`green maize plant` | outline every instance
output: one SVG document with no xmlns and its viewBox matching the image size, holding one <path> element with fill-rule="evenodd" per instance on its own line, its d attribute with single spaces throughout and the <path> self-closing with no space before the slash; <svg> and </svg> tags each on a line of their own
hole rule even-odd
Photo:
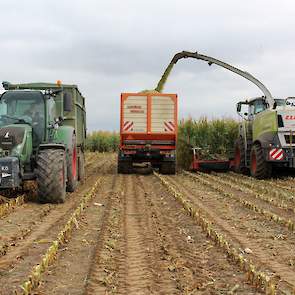
<svg viewBox="0 0 295 295">
<path fill-rule="evenodd" d="M 117 132 L 101 131 L 95 131 L 87 135 L 86 142 L 86 148 L 88 151 L 95 152 L 113 152 L 117 151 L 119 143 L 119 135 Z"/>
<path fill-rule="evenodd" d="M 192 147 L 197 147 L 201 148 L 200 153 L 204 159 L 225 159 L 229 157 L 233 150 L 234 144 L 238 134 L 238 122 L 232 119 L 226 118 L 208 120 L 205 116 L 197 120 L 194 120 L 190 118 L 186 120 L 182 120 L 179 125 L 178 132 L 177 154 L 178 164 L 181 168 L 188 169 L 192 159 Z"/>
</svg>

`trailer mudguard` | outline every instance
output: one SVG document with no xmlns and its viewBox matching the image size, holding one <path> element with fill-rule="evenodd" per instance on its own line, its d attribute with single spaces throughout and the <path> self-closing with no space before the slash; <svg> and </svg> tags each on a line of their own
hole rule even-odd
<svg viewBox="0 0 295 295">
<path fill-rule="evenodd" d="M 53 140 L 53 142 L 58 144 L 62 144 L 64 145 L 66 149 L 68 149 L 72 148 L 73 144 L 73 134 L 75 134 L 75 130 L 73 127 L 69 126 L 60 126 L 56 131 Z"/>
</svg>

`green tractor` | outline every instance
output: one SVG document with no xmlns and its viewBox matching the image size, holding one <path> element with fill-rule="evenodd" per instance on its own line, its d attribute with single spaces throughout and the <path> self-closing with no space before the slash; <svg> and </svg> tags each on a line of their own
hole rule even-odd
<svg viewBox="0 0 295 295">
<path fill-rule="evenodd" d="M 36 180 L 39 202 L 61 203 L 65 201 L 66 191 L 74 192 L 79 181 L 83 181 L 85 175 L 84 168 L 84 153 L 86 134 L 85 100 L 79 91 L 76 85 L 63 85 L 59 80 L 57 84 L 47 83 L 13 84 L 6 82 L 1 83 L 6 91 L 0 96 L 0 190 L 15 189 L 21 188 L 26 180 Z"/>
</svg>

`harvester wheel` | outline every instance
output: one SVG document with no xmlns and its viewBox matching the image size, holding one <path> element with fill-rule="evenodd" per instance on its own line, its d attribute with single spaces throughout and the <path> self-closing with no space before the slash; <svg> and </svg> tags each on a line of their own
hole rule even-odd
<svg viewBox="0 0 295 295">
<path fill-rule="evenodd" d="M 163 162 L 160 167 L 159 170 L 160 173 L 163 174 L 167 174 L 174 175 L 176 172 L 176 163 L 174 162 Z"/>
<path fill-rule="evenodd" d="M 62 203 L 65 201 L 66 191 L 66 164 L 65 151 L 60 149 L 45 149 L 40 151 L 37 157 L 37 167 L 36 171 L 38 192 L 38 198 L 40 202 L 45 203 L 49 202 L 52 203 Z"/>
<path fill-rule="evenodd" d="M 78 159 L 76 143 L 76 137 L 77 136 L 73 135 L 72 142 L 72 146 L 69 150 L 68 153 L 67 172 L 67 191 L 70 192 L 74 192 L 77 186 L 78 180 Z"/>
<path fill-rule="evenodd" d="M 234 164 L 234 171 L 237 173 L 245 173 L 246 168 L 245 157 L 245 147 L 242 138 L 240 138 L 236 140 L 235 145 Z"/>
<path fill-rule="evenodd" d="M 251 160 L 250 167 L 251 176 L 256 177 L 254 178 L 261 179 L 268 178 L 271 176 L 272 170 L 272 166 L 266 161 L 264 156 L 262 147 L 258 144 L 254 144 L 251 150 L 251 154 L 250 159 Z"/>
<path fill-rule="evenodd" d="M 78 180 L 82 183 L 84 183 L 85 179 L 85 162 L 84 153 L 82 152 L 80 152 L 80 155 L 78 161 Z"/>
</svg>

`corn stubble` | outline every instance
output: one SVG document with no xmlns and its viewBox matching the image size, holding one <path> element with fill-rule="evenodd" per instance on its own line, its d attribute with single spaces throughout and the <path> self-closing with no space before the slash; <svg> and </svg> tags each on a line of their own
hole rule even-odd
<svg viewBox="0 0 295 295">
<path fill-rule="evenodd" d="M 40 264 L 36 265 L 33 269 L 28 279 L 21 286 L 23 295 L 27 295 L 31 294 L 34 289 L 38 287 L 42 277 L 42 275 L 47 269 L 51 265 L 52 265 L 56 257 L 58 251 L 61 246 L 67 243 L 71 236 L 71 233 L 74 227 L 78 227 L 78 220 L 88 203 L 94 196 L 96 190 L 102 182 L 103 180 L 102 178 L 98 178 L 96 182 L 89 192 L 83 196 L 79 205 L 72 214 L 68 221 L 65 225 L 63 229 L 58 233 L 56 240 L 53 241 L 48 249 L 42 258 Z"/>
<path fill-rule="evenodd" d="M 194 205 L 187 201 L 185 197 L 179 192 L 162 176 L 155 172 L 154 173 L 173 196 L 177 200 L 181 203 L 190 216 L 195 219 L 202 229 L 207 235 L 211 239 L 224 251 L 226 252 L 229 258 L 239 266 L 242 271 L 246 272 L 249 282 L 261 290 L 265 291 L 265 294 L 272 295 L 276 295 L 277 285 L 270 276 L 264 272 L 258 270 L 254 263 L 246 258 L 235 248 L 227 240 L 225 236 L 219 233 L 214 228 L 211 222 L 206 219 L 202 211 Z"/>
</svg>

